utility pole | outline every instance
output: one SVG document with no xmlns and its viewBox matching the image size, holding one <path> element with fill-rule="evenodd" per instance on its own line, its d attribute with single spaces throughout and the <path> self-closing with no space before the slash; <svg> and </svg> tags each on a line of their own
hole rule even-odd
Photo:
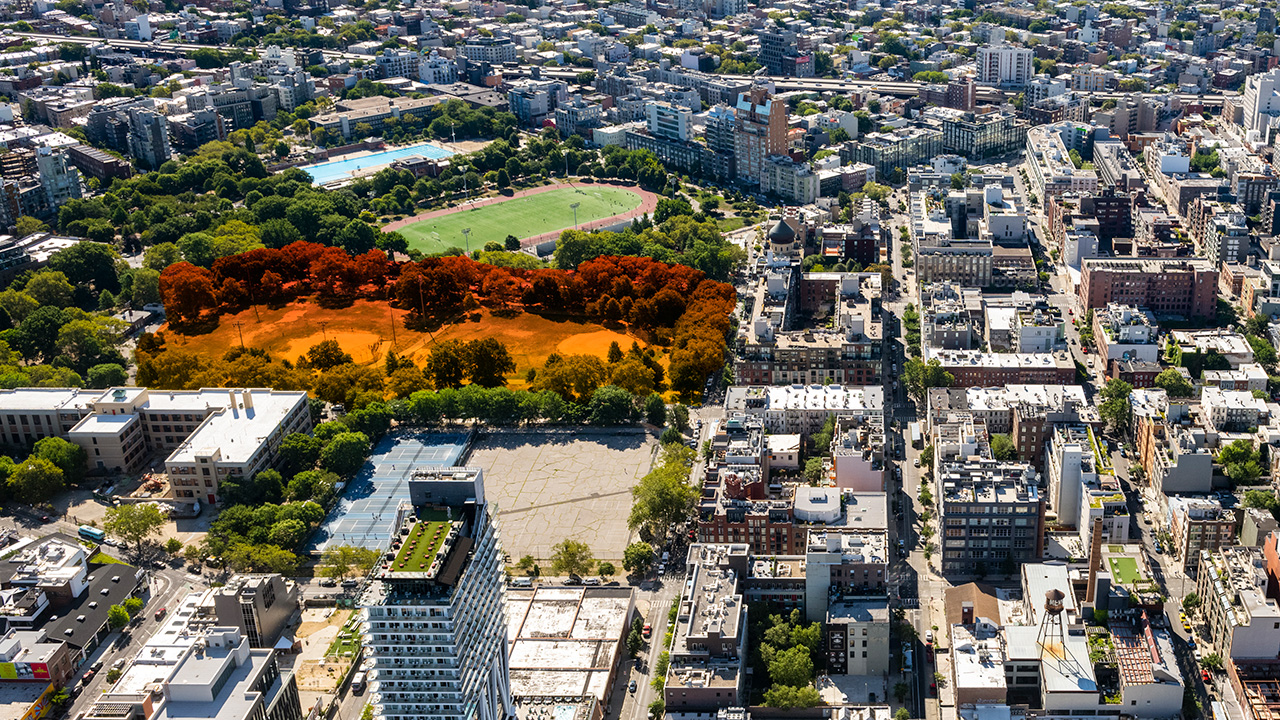
<svg viewBox="0 0 1280 720">
<path fill-rule="evenodd" d="M 394 351 L 397 342 L 396 337 L 396 319 L 394 314 L 394 310 L 389 301 L 388 306 L 392 336 L 392 350 Z"/>
<path fill-rule="evenodd" d="M 245 347 L 242 330 L 243 322 L 237 321 L 233 323 L 236 327 L 238 332 L 241 344 L 242 349 L 246 348 Z"/>
<path fill-rule="evenodd" d="M 322 336 L 326 342 L 327 340 L 327 335 L 326 328 L 329 321 L 320 321 L 318 323 L 322 330 Z"/>
</svg>

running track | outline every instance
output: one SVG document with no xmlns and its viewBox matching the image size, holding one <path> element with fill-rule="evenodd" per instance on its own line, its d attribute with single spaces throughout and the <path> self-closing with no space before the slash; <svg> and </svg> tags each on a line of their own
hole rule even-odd
<svg viewBox="0 0 1280 720">
<path fill-rule="evenodd" d="M 636 186 L 597 182 L 592 183 L 558 183 L 531 188 L 516 192 L 511 196 L 500 196 L 480 199 L 457 207 L 437 210 L 413 216 L 384 225 L 383 231 L 393 231 L 426 220 L 489 205 L 512 200 L 566 187 L 579 187 L 586 189 L 593 187 L 610 187 L 632 192 L 641 196 L 642 200 L 640 206 L 628 212 L 582 224 L 578 227 L 583 230 L 592 230 L 613 225 L 619 221 L 654 213 L 659 196 Z M 521 247 L 527 247 L 558 238 L 563 229 L 544 233 L 539 235 L 521 239 Z"/>
</svg>

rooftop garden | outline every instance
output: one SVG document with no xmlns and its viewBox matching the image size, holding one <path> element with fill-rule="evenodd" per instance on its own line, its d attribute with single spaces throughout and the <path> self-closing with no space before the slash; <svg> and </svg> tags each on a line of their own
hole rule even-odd
<svg viewBox="0 0 1280 720">
<path fill-rule="evenodd" d="M 408 535 L 404 538 L 391 568 L 392 572 L 425 572 L 430 569 L 453 524 L 447 518 L 442 510 L 437 516 L 425 517 L 420 513 L 419 521 L 411 529 Z"/>
</svg>

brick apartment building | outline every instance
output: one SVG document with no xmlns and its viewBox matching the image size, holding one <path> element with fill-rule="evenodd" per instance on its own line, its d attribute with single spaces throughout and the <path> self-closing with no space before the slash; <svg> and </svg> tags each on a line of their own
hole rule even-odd
<svg viewBox="0 0 1280 720">
<path fill-rule="evenodd" d="M 1215 314 L 1218 283 L 1218 272 L 1213 261 L 1197 258 L 1091 258 L 1082 260 L 1080 298 L 1085 308 L 1100 309 L 1113 302 L 1148 309 L 1158 314 L 1188 317 L 1211 317 Z"/>
</svg>

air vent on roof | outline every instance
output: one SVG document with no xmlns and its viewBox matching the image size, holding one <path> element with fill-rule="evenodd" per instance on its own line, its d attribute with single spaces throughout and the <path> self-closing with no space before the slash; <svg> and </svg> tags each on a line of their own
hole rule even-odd
<svg viewBox="0 0 1280 720">
<path fill-rule="evenodd" d="M 69 636 L 75 635 L 74 634 L 74 630 L 70 628 L 68 628 L 64 630 L 64 635 Z"/>
<path fill-rule="evenodd" d="M 109 589 L 103 588 L 100 592 L 101 595 L 105 596 L 109 594 Z"/>
<path fill-rule="evenodd" d="M 95 609 L 98 607 L 98 603 L 96 601 L 92 601 L 88 604 L 91 609 Z"/>
<path fill-rule="evenodd" d="M 113 576 L 111 581 L 114 583 L 118 583 L 120 580 L 120 576 Z"/>
<path fill-rule="evenodd" d="M 80 615 L 76 617 L 77 622 L 84 622 L 86 618 L 86 616 L 84 615 Z"/>
</svg>

